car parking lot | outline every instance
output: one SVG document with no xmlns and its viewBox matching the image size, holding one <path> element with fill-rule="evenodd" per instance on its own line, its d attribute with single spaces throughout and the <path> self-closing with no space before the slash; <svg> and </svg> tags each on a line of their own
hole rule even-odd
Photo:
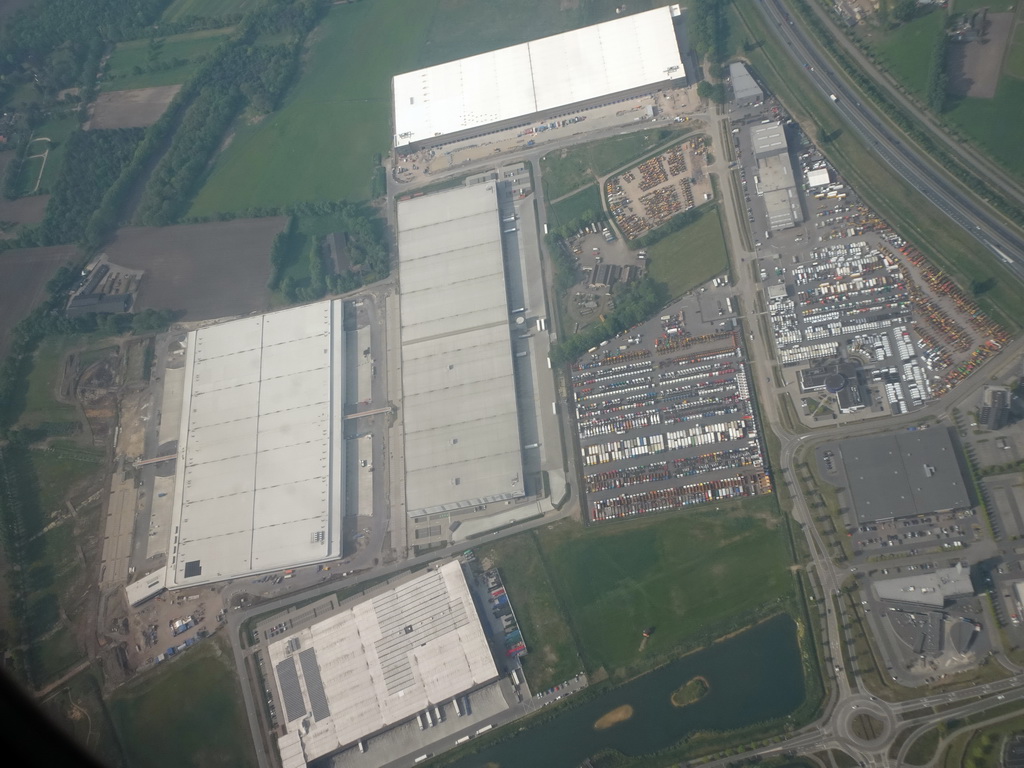
<svg viewBox="0 0 1024 768">
<path fill-rule="evenodd" d="M 888 556 L 930 554 L 939 555 L 970 546 L 978 537 L 976 512 L 968 510 L 955 512 L 860 525 L 856 530 L 851 531 L 854 552 L 869 558 L 880 555 Z M 918 565 L 911 564 L 902 567 L 913 571 Z"/>
<path fill-rule="evenodd" d="M 573 368 L 572 381 L 588 510 L 591 521 L 630 517 L 656 511 L 770 492 L 771 484 L 764 467 L 762 440 L 750 399 L 750 385 L 732 300 L 724 280 L 715 280 L 718 293 L 697 292 L 672 307 L 666 314 L 588 352 Z"/>
</svg>

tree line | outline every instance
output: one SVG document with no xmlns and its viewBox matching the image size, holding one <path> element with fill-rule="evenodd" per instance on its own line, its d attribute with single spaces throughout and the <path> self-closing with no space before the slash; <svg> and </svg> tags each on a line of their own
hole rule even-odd
<svg viewBox="0 0 1024 768">
<path fill-rule="evenodd" d="M 728 0 L 698 0 L 693 4 L 689 20 L 688 33 L 692 47 L 697 54 L 706 59 L 717 68 L 724 64 L 730 53 L 728 42 L 729 33 L 728 12 Z"/>
</svg>

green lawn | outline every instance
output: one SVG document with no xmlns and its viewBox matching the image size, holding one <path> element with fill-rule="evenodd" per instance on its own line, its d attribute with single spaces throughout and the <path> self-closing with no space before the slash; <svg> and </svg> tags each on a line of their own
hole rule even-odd
<svg viewBox="0 0 1024 768">
<path fill-rule="evenodd" d="M 649 275 L 667 286 L 672 297 L 680 296 L 728 269 L 728 257 L 721 224 L 719 207 L 715 204 L 696 221 L 683 229 L 669 235 L 659 242 L 647 249 Z"/>
<path fill-rule="evenodd" d="M 1003 0 L 1000 2 L 994 2 L 991 0 L 954 0 L 951 4 L 953 13 L 964 13 L 985 8 L 989 8 L 989 13 L 998 13 L 1010 11 L 1015 7 L 1015 0 Z"/>
<path fill-rule="evenodd" d="M 1004 62 L 1004 74 L 1016 78 L 1024 79 L 1024 25 L 1017 24 L 1014 36 Z"/>
<path fill-rule="evenodd" d="M 1024 117 L 1024 80 L 1005 76 L 1000 78 L 995 98 L 990 99 L 968 98 L 960 100 L 945 116 L 954 123 L 1008 170 L 1019 178 L 1024 178 L 1024 155 L 1021 151 L 1019 128 Z M 1017 46 L 1024 65 L 1024 43 Z"/>
<path fill-rule="evenodd" d="M 226 644 L 215 637 L 205 640 L 185 652 L 181 658 L 171 660 L 115 694 L 111 702 L 111 713 L 129 764 L 134 768 L 178 768 L 189 766 L 244 768 L 257 765 L 239 688 Z"/>
<path fill-rule="evenodd" d="M 163 13 L 162 19 L 166 21 L 178 21 L 193 16 L 205 18 L 216 18 L 235 13 L 245 13 L 262 4 L 263 0 L 175 0 Z"/>
<path fill-rule="evenodd" d="M 44 640 L 33 643 L 29 650 L 29 657 L 37 681 L 47 681 L 58 678 L 85 657 L 84 651 L 80 649 L 70 629 L 66 628 L 61 628 Z"/>
<path fill-rule="evenodd" d="M 542 181 L 546 200 L 551 201 L 568 194 L 646 154 L 672 137 L 677 132 L 663 127 L 657 130 L 638 132 L 582 144 L 545 155 L 541 161 Z"/>
<path fill-rule="evenodd" d="M 150 42 L 147 38 L 118 43 L 106 66 L 106 73 L 101 83 L 101 90 L 107 91 L 124 90 L 169 85 L 183 83 L 199 68 L 203 57 L 211 53 L 220 44 L 229 38 L 234 28 L 226 28 L 198 31 L 165 38 L 159 56 L 154 60 L 159 64 L 179 59 L 185 60 L 185 64 L 152 72 L 145 72 L 150 63 L 149 54 Z M 133 73 L 134 67 L 139 67 L 143 72 Z"/>
<path fill-rule="evenodd" d="M 75 342 L 74 338 L 64 337 L 47 337 L 40 345 L 34 357 L 32 369 L 29 375 L 26 397 L 25 409 L 20 420 L 22 424 L 32 426 L 45 422 L 78 421 L 79 417 L 76 407 L 56 402 L 54 395 L 62 377 L 62 366 L 66 353 Z"/>
<path fill-rule="evenodd" d="M 230 146 L 221 154 L 187 215 L 204 216 L 223 211 L 239 211 L 255 206 L 282 206 L 301 200 L 341 199 L 364 200 L 370 197 L 375 153 L 387 154 L 391 145 L 391 78 L 399 73 L 613 18 L 615 0 L 594 0 L 567 11 L 547 0 L 526 0 L 501 6 L 501 23 L 495 23 L 495 7 L 491 0 L 377 0 L 334 6 L 311 37 L 312 43 L 302 74 L 279 110 L 256 124 L 238 121 Z M 631 13 L 655 6 L 654 0 L 643 0 L 630 6 Z"/>
<path fill-rule="evenodd" d="M 946 17 L 945 9 L 936 9 L 881 35 L 876 34 L 873 47 L 879 56 L 880 61 L 898 81 L 904 84 L 907 89 L 918 95 L 923 95 L 926 91 L 933 50 L 938 39 L 939 30 L 943 27 Z"/>
<path fill-rule="evenodd" d="M 104 454 L 101 449 L 77 444 L 70 440 L 53 440 L 48 450 L 42 449 L 32 451 L 33 461 L 40 483 L 40 503 L 44 512 L 61 509 L 65 495 L 72 486 L 104 470 Z"/>
<path fill-rule="evenodd" d="M 499 570 L 504 583 L 509 592 L 513 607 L 529 652 L 523 659 L 524 668 L 530 687 L 534 692 L 543 691 L 572 677 L 582 670 L 576 645 L 565 619 L 539 551 L 537 535 L 525 533 L 474 550 L 479 559 L 491 561 Z"/>
<path fill-rule="evenodd" d="M 597 184 L 592 184 L 578 192 L 549 206 L 551 222 L 554 226 L 561 226 L 568 225 L 586 216 L 592 218 L 603 218 L 603 211 L 600 191 Z"/>
<path fill-rule="evenodd" d="M 707 505 L 668 515 L 586 529 L 574 523 L 561 523 L 542 536 L 541 546 L 547 569 L 580 645 L 582 658 L 591 672 L 603 667 L 616 678 L 637 672 L 677 652 L 704 645 L 771 609 L 780 610 L 793 591 L 785 533 L 776 514 L 773 496 L 711 506 Z M 641 632 L 651 626 L 656 627 L 642 658 L 639 654 Z"/>
</svg>

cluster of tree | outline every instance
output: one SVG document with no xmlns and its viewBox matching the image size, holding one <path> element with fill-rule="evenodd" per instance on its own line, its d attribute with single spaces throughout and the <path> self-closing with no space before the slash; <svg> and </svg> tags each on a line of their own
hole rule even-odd
<svg viewBox="0 0 1024 768">
<path fill-rule="evenodd" d="M 553 269 L 554 285 L 557 293 L 564 294 L 576 283 L 577 277 L 575 265 L 562 236 L 550 230 L 545 237 L 547 243 Z"/>
<path fill-rule="evenodd" d="M 697 93 L 700 98 L 718 104 L 723 104 L 730 100 L 727 88 L 724 83 L 719 83 L 713 84 L 707 80 L 703 80 L 698 84 Z"/>
<path fill-rule="evenodd" d="M 315 27 L 331 5 L 332 0 L 268 0 L 245 16 L 242 26 L 244 27 L 243 34 L 250 40 L 263 33 L 272 34 L 287 32 L 303 37 Z"/>
<path fill-rule="evenodd" d="M 960 181 L 1006 216 L 1016 221 L 1024 221 L 1024 209 L 1014 204 L 956 158 L 928 133 L 919 122 L 900 107 L 889 96 L 867 73 L 854 62 L 805 0 L 793 0 L 793 7 L 800 12 L 805 22 L 814 34 L 819 44 L 831 55 L 839 68 L 850 76 L 861 90 L 904 132 L 919 145 L 921 149 Z M 870 61 L 876 59 L 876 53 L 862 41 L 856 41 Z"/>
<path fill-rule="evenodd" d="M 80 82 L 85 64 L 95 46 L 136 36 L 155 21 L 170 0 L 40 0 L 21 9 L 13 15 L 0 32 L 0 51 L 5 52 L 0 62 L 0 76 L 22 73 L 46 93 L 54 93 Z"/>
<path fill-rule="evenodd" d="M 911 21 L 918 14 L 918 7 L 917 0 L 898 0 L 890 6 L 889 14 L 889 18 L 899 24 Z"/>
<path fill-rule="evenodd" d="M 670 297 L 665 286 L 648 276 L 624 287 L 616 297 L 616 307 L 603 321 L 589 326 L 583 330 L 560 341 L 552 347 L 550 355 L 553 365 L 562 365 L 572 362 L 590 349 L 648 319 L 667 303 Z"/>
<path fill-rule="evenodd" d="M 195 191 L 211 157 L 237 113 L 243 101 L 241 94 L 232 84 L 222 87 L 208 86 L 202 90 L 187 110 L 170 146 L 149 178 L 136 212 L 136 221 L 146 225 L 165 225 L 175 222 Z"/>
<path fill-rule="evenodd" d="M 118 178 L 130 161 L 144 134 L 144 128 L 76 131 L 69 138 L 64 160 L 43 220 L 38 227 L 21 236 L 22 246 L 74 243 L 79 239 L 90 217 L 100 204 L 105 193 Z"/>
<path fill-rule="evenodd" d="M 947 60 L 948 37 L 945 29 L 941 29 L 934 47 L 930 64 L 929 74 L 926 97 L 929 108 L 937 114 L 941 114 L 946 110 L 948 83 Z"/>
<path fill-rule="evenodd" d="M 692 9 L 688 31 L 694 51 L 699 55 L 706 58 L 714 65 L 723 64 L 730 53 L 729 47 L 728 0 L 698 0 Z"/>
</svg>

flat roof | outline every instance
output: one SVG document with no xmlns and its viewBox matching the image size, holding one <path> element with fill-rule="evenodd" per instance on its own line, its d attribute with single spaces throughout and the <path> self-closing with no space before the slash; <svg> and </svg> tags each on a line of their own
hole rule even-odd
<svg viewBox="0 0 1024 768">
<path fill-rule="evenodd" d="M 807 173 L 807 182 L 809 188 L 813 188 L 826 185 L 832 182 L 828 168 L 824 167 L 812 170 Z"/>
<path fill-rule="evenodd" d="M 763 99 L 763 91 L 751 75 L 745 64 L 741 62 L 734 62 L 729 65 L 730 78 L 735 102 L 744 102 Z"/>
<path fill-rule="evenodd" d="M 974 594 L 974 590 L 970 577 L 969 569 L 958 564 L 953 567 L 893 579 L 874 581 L 874 587 L 879 599 L 918 604 L 941 609 L 946 600 Z"/>
<path fill-rule="evenodd" d="M 773 231 L 789 228 L 802 221 L 802 215 L 795 177 L 788 152 L 758 157 L 757 161 L 758 169 L 758 191 L 762 196 L 769 228 Z"/>
<path fill-rule="evenodd" d="M 162 592 L 166 587 L 166 568 L 160 569 L 145 575 L 125 587 L 126 595 L 130 606 L 135 606 Z"/>
<path fill-rule="evenodd" d="M 669 5 L 568 32 L 395 76 L 392 82 L 396 147 L 569 105 L 685 76 Z"/>
<path fill-rule="evenodd" d="M 935 427 L 925 430 L 910 431 L 845 440 L 838 443 L 857 518 L 860 523 L 914 515 L 927 515 L 943 510 L 969 508 L 971 503 L 949 430 Z"/>
<path fill-rule="evenodd" d="M 522 463 L 511 340 L 511 321 L 508 309 L 496 183 L 490 182 L 398 202 L 398 232 L 404 432 L 405 436 L 406 506 L 411 516 L 523 496 Z"/>
<path fill-rule="evenodd" d="M 442 704 L 499 676 L 461 565 L 452 560 L 368 598 L 350 603 L 309 627 L 287 635 L 267 645 L 268 671 L 273 670 L 281 699 L 278 714 L 288 733 L 297 733 L 307 763 L 382 730 L 410 719 L 430 706 Z M 294 750 L 294 739 L 284 742 Z"/>
<path fill-rule="evenodd" d="M 211 582 L 340 557 L 343 471 L 344 342 L 342 301 L 334 300 L 202 327 L 188 335 L 184 357 L 185 371 L 167 574 L 170 589 Z"/>
<path fill-rule="evenodd" d="M 757 125 L 751 128 L 751 139 L 755 156 L 775 154 L 786 151 L 788 147 L 784 127 L 781 122 L 772 122 Z"/>
</svg>

